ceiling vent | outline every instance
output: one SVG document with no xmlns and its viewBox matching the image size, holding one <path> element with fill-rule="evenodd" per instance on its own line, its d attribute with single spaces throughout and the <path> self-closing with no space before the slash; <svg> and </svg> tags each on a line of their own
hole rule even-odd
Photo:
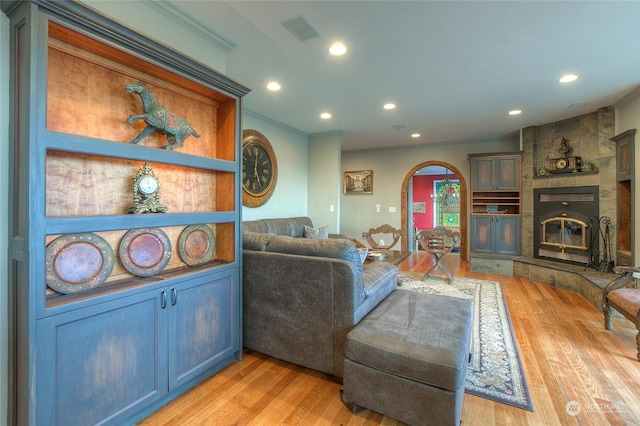
<svg viewBox="0 0 640 426">
<path fill-rule="evenodd" d="M 567 110 L 578 109 L 584 108 L 590 101 L 585 101 L 587 102 L 576 102 L 572 103 L 566 108 Z"/>
<path fill-rule="evenodd" d="M 315 29 L 306 17 L 302 15 L 280 22 L 284 27 L 300 41 L 305 41 L 310 39 L 315 38 L 320 36 L 319 32 Z"/>
<path fill-rule="evenodd" d="M 406 129 L 406 125 L 402 124 L 399 124 L 391 126 L 396 130 L 402 130 Z"/>
</svg>

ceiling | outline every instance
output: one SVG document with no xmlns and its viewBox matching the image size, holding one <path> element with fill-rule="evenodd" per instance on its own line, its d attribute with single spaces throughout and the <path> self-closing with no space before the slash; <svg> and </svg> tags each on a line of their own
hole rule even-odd
<svg viewBox="0 0 640 426">
<path fill-rule="evenodd" d="M 342 131 L 342 151 L 450 142 L 486 142 L 517 138 L 520 128 L 544 124 L 591 112 L 601 107 L 612 105 L 640 85 L 640 1 L 242 1 L 205 1 L 173 0 L 172 5 L 235 44 L 227 54 L 227 75 L 253 90 L 243 100 L 246 109 L 306 133 Z M 320 36 L 302 42 L 285 28 L 280 22 L 304 15 Z M 343 57 L 328 55 L 329 44 L 341 40 L 349 50 Z M 570 84 L 560 84 L 557 80 L 566 73 L 576 73 L 580 79 Z M 279 92 L 268 92 L 265 84 L 275 79 L 283 86 Z M 396 110 L 386 111 L 381 107 L 388 102 L 397 104 Z M 320 120 L 320 112 L 331 112 L 331 120 Z M 510 109 L 523 110 L 519 116 L 507 115 Z M 411 138 L 411 133 L 420 133 L 420 138 Z"/>
</svg>

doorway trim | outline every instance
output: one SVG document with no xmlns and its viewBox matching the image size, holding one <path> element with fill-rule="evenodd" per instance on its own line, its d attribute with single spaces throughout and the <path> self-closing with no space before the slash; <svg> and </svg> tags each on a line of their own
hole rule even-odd
<svg viewBox="0 0 640 426">
<path fill-rule="evenodd" d="M 460 246 L 460 260 L 468 260 L 467 247 L 468 235 L 467 212 L 467 184 L 465 178 L 458 169 L 447 162 L 433 160 L 421 163 L 413 167 L 404 178 L 401 189 L 401 218 L 402 216 L 401 228 L 404 236 L 409 236 L 408 209 L 408 191 L 409 183 L 416 171 L 429 166 L 440 166 L 451 170 L 456 177 L 460 182 L 460 232 L 462 236 Z M 409 241 L 406 238 L 403 242 L 404 250 L 409 250 L 411 246 Z"/>
</svg>

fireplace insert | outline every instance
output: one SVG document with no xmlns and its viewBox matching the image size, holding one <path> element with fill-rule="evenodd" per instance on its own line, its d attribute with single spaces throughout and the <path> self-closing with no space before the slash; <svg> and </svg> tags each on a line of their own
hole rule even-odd
<svg viewBox="0 0 640 426">
<path fill-rule="evenodd" d="M 599 186 L 583 186 L 581 187 L 546 188 L 534 189 L 534 258 L 548 258 L 571 263 L 587 265 L 591 263 L 593 254 L 599 252 L 598 240 L 589 237 L 593 234 L 593 217 L 598 218 L 599 210 Z"/>
</svg>

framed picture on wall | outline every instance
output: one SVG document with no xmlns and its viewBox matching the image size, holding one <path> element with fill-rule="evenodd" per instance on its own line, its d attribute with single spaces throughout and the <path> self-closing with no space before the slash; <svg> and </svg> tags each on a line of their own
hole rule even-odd
<svg viewBox="0 0 640 426">
<path fill-rule="evenodd" d="M 426 213 L 426 202 L 413 202 L 413 213 Z"/>
<path fill-rule="evenodd" d="M 346 194 L 372 194 L 373 184 L 373 174 L 372 170 L 362 170 L 360 171 L 352 171 L 344 172 L 343 192 Z"/>
</svg>

